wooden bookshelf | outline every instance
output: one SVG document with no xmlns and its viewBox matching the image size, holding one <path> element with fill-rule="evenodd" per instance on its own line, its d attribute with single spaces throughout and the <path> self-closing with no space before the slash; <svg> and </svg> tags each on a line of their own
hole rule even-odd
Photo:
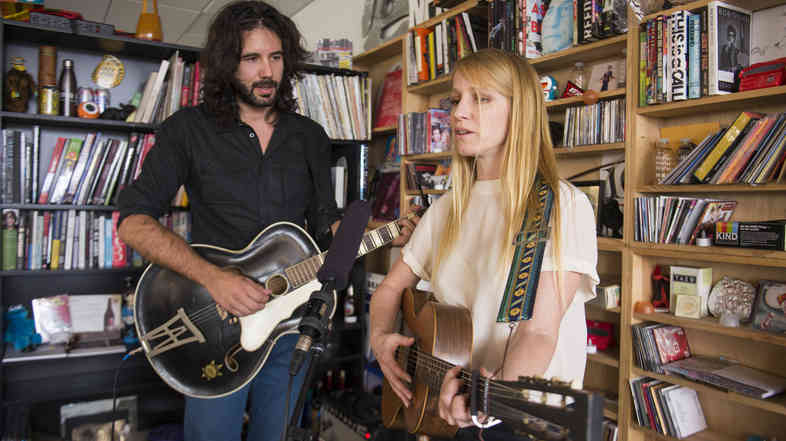
<svg viewBox="0 0 786 441">
<path fill-rule="evenodd" d="M 680 317 L 674 315 L 670 313 L 654 313 L 648 314 L 634 313 L 633 317 L 638 320 L 645 321 L 654 321 L 671 325 L 679 326 L 685 329 L 695 329 L 745 340 L 762 342 L 786 347 L 786 335 L 780 335 L 752 328 L 748 325 L 743 325 L 740 327 L 727 327 L 720 324 L 718 319 L 711 317 L 707 317 L 699 319 Z"/>
<path fill-rule="evenodd" d="M 682 439 L 681 441 L 737 441 L 734 438 L 728 437 L 710 430 L 706 430 Z M 663 435 L 651 429 L 636 425 L 635 423 L 631 423 L 631 430 L 652 440 L 665 441 L 680 441 L 678 438 Z"/>
<path fill-rule="evenodd" d="M 603 351 L 599 351 L 593 354 L 591 353 L 587 353 L 587 360 L 598 363 L 617 368 L 619 367 L 619 349 L 620 348 L 616 347 L 611 350 Z"/>
<path fill-rule="evenodd" d="M 529 63 L 538 71 L 551 71 L 561 69 L 572 66 L 577 62 L 582 62 L 587 63 L 601 60 L 621 54 L 622 49 L 626 47 L 626 35 L 620 35 L 584 45 L 576 46 L 537 58 L 528 59 Z"/>
<path fill-rule="evenodd" d="M 647 185 L 639 187 L 636 191 L 640 193 L 647 193 L 660 194 L 669 193 L 673 194 L 678 193 L 724 193 L 731 192 L 735 193 L 750 192 L 782 192 L 786 191 L 786 184 L 775 183 L 760 185 L 740 184 L 718 185 L 712 184 L 690 185 Z"/>
<path fill-rule="evenodd" d="M 636 112 L 640 115 L 655 118 L 668 118 L 692 115 L 702 112 L 709 112 L 716 111 L 720 105 L 725 110 L 748 110 L 762 106 L 786 103 L 786 85 L 722 95 L 710 96 L 697 99 L 639 107 Z"/>
<path fill-rule="evenodd" d="M 421 95 L 431 95 L 448 92 L 451 87 L 451 77 L 449 76 L 444 76 L 428 81 L 408 86 L 407 89 L 409 93 Z"/>
<path fill-rule="evenodd" d="M 612 238 L 602 237 L 598 237 L 597 240 L 598 250 L 603 251 L 609 251 L 622 252 L 625 246 L 623 239 Z"/>
<path fill-rule="evenodd" d="M 567 107 L 578 105 L 585 105 L 582 95 L 577 97 L 562 98 L 546 102 L 546 107 L 549 112 L 554 112 L 563 110 Z M 598 93 L 600 100 L 623 97 L 626 95 L 626 90 L 622 88 L 608 91 Z"/>
<path fill-rule="evenodd" d="M 767 399 L 760 399 L 723 390 L 710 385 L 686 379 L 680 376 L 673 375 L 659 374 L 634 367 L 633 374 L 640 376 L 646 376 L 687 387 L 716 398 L 741 404 L 758 409 L 764 410 L 782 415 L 786 415 L 786 394 L 782 394 L 771 397 Z"/>
<path fill-rule="evenodd" d="M 392 134 L 396 133 L 397 127 L 398 126 L 392 125 L 394 126 L 389 126 L 379 127 L 372 129 L 372 136 L 375 135 L 383 135 Z"/>
<path fill-rule="evenodd" d="M 602 144 L 588 145 L 583 145 L 571 147 L 555 147 L 554 150 L 555 154 L 559 157 L 569 157 L 592 156 L 606 152 L 622 152 L 625 148 L 625 142 L 621 143 Z"/>
<path fill-rule="evenodd" d="M 646 243 L 633 241 L 630 246 L 637 255 L 646 256 L 657 256 L 676 259 L 688 259 L 700 262 L 730 263 L 748 265 L 757 265 L 771 267 L 786 268 L 786 252 L 780 251 L 730 247 L 701 247 L 693 245 L 663 244 Z"/>
<path fill-rule="evenodd" d="M 402 33 L 402 35 L 395 37 L 379 46 L 376 48 L 369 50 L 357 55 L 353 56 L 353 64 L 357 64 L 367 66 L 379 63 L 392 57 L 401 56 L 402 54 L 403 43 L 406 39 L 406 35 Z"/>
</svg>

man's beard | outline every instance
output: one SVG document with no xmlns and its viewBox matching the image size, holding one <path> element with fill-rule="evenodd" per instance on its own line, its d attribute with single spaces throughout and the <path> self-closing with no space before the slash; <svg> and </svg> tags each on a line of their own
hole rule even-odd
<svg viewBox="0 0 786 441">
<path fill-rule="evenodd" d="M 249 88 L 236 79 L 233 79 L 234 88 L 239 99 L 249 105 L 258 108 L 273 107 L 278 91 L 279 83 L 271 79 L 266 79 L 254 82 Z M 253 91 L 256 88 L 272 88 L 275 90 L 267 97 L 256 96 Z"/>
</svg>

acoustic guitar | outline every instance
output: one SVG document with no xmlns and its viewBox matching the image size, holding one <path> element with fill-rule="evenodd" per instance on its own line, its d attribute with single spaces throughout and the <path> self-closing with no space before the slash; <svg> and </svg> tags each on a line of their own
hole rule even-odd
<svg viewBox="0 0 786 441">
<path fill-rule="evenodd" d="M 385 426 L 437 437 L 452 438 L 458 429 L 439 417 L 438 404 L 441 385 L 447 371 L 457 365 L 464 366 L 469 364 L 471 354 L 473 330 L 470 312 L 465 308 L 440 304 L 423 294 L 407 289 L 402 298 L 402 310 L 404 321 L 414 335 L 415 342 L 411 347 L 399 346 L 396 355 L 398 365 L 412 376 L 412 404 L 405 407 L 388 382 L 384 381 L 381 407 L 382 421 Z M 520 376 L 518 381 L 499 381 L 482 378 L 476 373 L 462 369 L 458 377 L 462 383 L 462 392 L 468 392 L 472 409 L 494 417 L 504 422 L 524 439 L 545 440 L 600 441 L 603 416 L 603 398 L 600 394 L 571 388 L 569 383 Z M 557 405 L 552 404 L 553 400 L 546 401 L 546 393 L 557 395 L 560 399 Z"/>
<path fill-rule="evenodd" d="M 191 246 L 200 256 L 219 267 L 232 269 L 263 285 L 273 293 L 264 309 L 243 317 L 235 317 L 217 304 L 204 287 L 167 268 L 153 264 L 148 266 L 137 284 L 134 308 L 136 329 L 146 356 L 155 371 L 169 386 L 186 395 L 202 398 L 216 398 L 230 394 L 247 384 L 264 365 L 272 348 L 281 336 L 296 333 L 300 318 L 296 310 L 308 301 L 311 294 L 322 287 L 315 277 L 325 258 L 309 234 L 294 223 L 280 222 L 270 226 L 260 233 L 242 250 L 230 250 L 213 246 L 196 244 Z M 362 256 L 393 241 L 402 232 L 395 221 L 364 234 L 357 256 Z"/>
</svg>

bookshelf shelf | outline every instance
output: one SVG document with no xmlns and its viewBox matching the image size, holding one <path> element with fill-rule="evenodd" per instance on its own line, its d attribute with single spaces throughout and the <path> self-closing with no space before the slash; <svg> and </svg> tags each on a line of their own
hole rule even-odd
<svg viewBox="0 0 786 441">
<path fill-rule="evenodd" d="M 602 237 L 597 237 L 598 251 L 607 251 L 620 252 L 624 250 L 625 246 L 623 239 Z"/>
<path fill-rule="evenodd" d="M 783 0 L 729 0 L 727 3 L 736 5 L 752 11 L 769 8 L 783 3 Z M 709 4 L 710 0 L 701 0 L 688 3 L 666 10 L 644 16 L 642 23 L 647 21 L 660 15 L 668 15 L 674 12 L 681 10 L 689 11 L 705 7 Z"/>
<path fill-rule="evenodd" d="M 604 407 L 603 414 L 604 417 L 614 421 L 617 421 L 618 418 L 617 413 L 615 409 L 611 409 L 607 407 Z"/>
<path fill-rule="evenodd" d="M 549 112 L 561 111 L 570 106 L 579 105 L 584 105 L 583 96 L 579 96 L 577 97 L 563 98 L 551 101 L 546 103 L 546 107 Z M 626 93 L 625 89 L 621 88 L 603 92 L 599 92 L 599 99 L 607 99 L 621 97 L 625 97 Z"/>
<path fill-rule="evenodd" d="M 26 277 L 54 277 L 59 278 L 64 276 L 75 277 L 82 277 L 88 275 L 110 274 L 114 273 L 119 274 L 130 274 L 142 272 L 146 267 L 138 267 L 128 266 L 130 267 L 100 269 L 70 270 L 20 270 L 0 271 L 1 277 L 17 276 Z"/>
<path fill-rule="evenodd" d="M 425 189 L 423 191 L 424 194 L 440 194 L 440 195 L 445 193 L 449 190 Z M 418 196 L 420 195 L 420 191 L 418 190 L 407 190 L 406 192 L 407 196 Z"/>
<path fill-rule="evenodd" d="M 737 192 L 749 192 L 753 193 L 760 192 L 781 192 L 786 191 L 786 184 L 775 184 L 757 185 L 739 184 L 721 185 L 706 184 L 702 185 L 647 185 L 639 187 L 636 191 L 640 193 L 655 193 L 659 194 L 668 193 L 714 193 Z"/>
<path fill-rule="evenodd" d="M 735 441 L 733 439 L 708 430 L 705 430 L 689 437 L 683 438 L 682 441 Z M 632 423 L 630 426 L 631 430 L 639 433 L 648 437 L 648 439 L 662 441 L 678 441 L 680 439 L 663 435 L 651 429 L 642 427 Z"/>
<path fill-rule="evenodd" d="M 660 244 L 634 242 L 630 245 L 636 255 L 649 256 L 686 260 L 723 263 L 732 263 L 746 265 L 756 265 L 781 268 L 786 268 L 786 252 L 782 251 L 727 247 L 700 247 L 692 245 Z"/>
<path fill-rule="evenodd" d="M 113 130 L 127 132 L 135 131 L 147 133 L 153 133 L 158 126 L 154 124 L 138 123 L 128 123 L 124 121 L 96 119 L 35 114 L 14 112 L 2 111 L 0 117 L 9 122 L 23 124 L 29 124 L 86 129 Z"/>
<path fill-rule="evenodd" d="M 183 58 L 192 63 L 198 59 L 200 48 L 167 43 L 155 42 L 128 37 L 113 35 L 109 36 L 93 34 L 87 35 L 82 35 L 14 20 L 0 19 L 0 28 L 4 28 L 5 40 L 24 41 L 33 45 L 44 44 L 49 44 L 56 41 L 59 48 L 71 48 L 102 53 L 122 53 L 122 55 L 153 59 L 159 59 L 169 58 L 175 50 L 179 50 Z"/>
<path fill-rule="evenodd" d="M 554 150 L 556 155 L 561 158 L 566 157 L 576 157 L 594 155 L 599 153 L 612 152 L 621 152 L 625 150 L 625 143 L 614 143 L 610 144 L 582 145 L 581 146 L 569 147 L 555 147 Z"/>
<path fill-rule="evenodd" d="M 76 210 L 99 211 L 114 211 L 118 209 L 112 205 L 78 205 L 56 204 L 18 204 L 0 204 L 0 208 L 14 208 L 22 210 L 37 210 L 41 211 L 64 210 Z"/>
<path fill-rule="evenodd" d="M 601 351 L 594 354 L 588 353 L 586 358 L 590 361 L 598 363 L 617 368 L 619 367 L 619 348 L 615 347 L 612 351 Z"/>
<path fill-rule="evenodd" d="M 779 86 L 767 88 L 722 95 L 711 96 L 703 98 L 637 108 L 636 114 L 656 118 L 668 118 L 680 116 L 693 115 L 700 112 L 713 111 L 721 104 L 724 110 L 732 110 L 749 109 L 762 106 L 780 104 L 786 101 L 786 86 Z"/>
<path fill-rule="evenodd" d="M 397 128 L 397 126 L 393 125 L 394 126 L 390 126 L 380 127 L 372 129 L 372 135 L 383 135 L 392 134 L 396 132 Z"/>
<path fill-rule="evenodd" d="M 353 64 L 357 64 L 365 66 L 373 65 L 397 55 L 401 56 L 403 46 L 403 42 L 406 38 L 405 34 L 396 37 L 384 43 L 376 48 L 366 51 L 353 57 Z"/>
<path fill-rule="evenodd" d="M 771 397 L 767 399 L 759 399 L 739 394 L 734 392 L 730 392 L 705 384 L 689 380 L 679 376 L 659 374 L 641 369 L 633 366 L 632 371 L 633 375 L 651 377 L 656 379 L 683 386 L 693 389 L 700 393 L 706 394 L 711 397 L 743 404 L 755 408 L 783 415 L 786 415 L 786 394 L 782 394 Z"/>
<path fill-rule="evenodd" d="M 622 49 L 626 47 L 626 35 L 620 35 L 584 45 L 571 47 L 555 53 L 532 59 L 528 59 L 529 63 L 539 72 L 553 71 L 559 69 L 569 67 L 580 61 L 585 63 L 609 58 L 615 55 L 622 57 Z"/>
<path fill-rule="evenodd" d="M 593 304 L 585 304 L 589 310 L 605 313 L 620 314 L 621 312 L 621 308 L 619 307 L 608 309 L 597 306 Z"/>
<path fill-rule="evenodd" d="M 121 344 L 108 346 L 89 348 L 65 350 L 65 345 L 57 345 L 45 344 L 30 352 L 19 352 L 9 348 L 6 352 L 2 360 L 2 364 L 36 362 L 40 360 L 97 356 L 116 354 L 122 354 L 126 352 L 126 346 Z"/>
<path fill-rule="evenodd" d="M 736 328 L 721 326 L 718 319 L 708 317 L 697 319 L 678 317 L 669 313 L 654 313 L 648 314 L 634 313 L 634 318 L 643 321 L 653 321 L 681 327 L 687 329 L 694 329 L 751 341 L 757 341 L 786 347 L 786 335 L 780 335 L 758 330 L 749 326 L 745 326 Z"/>
<path fill-rule="evenodd" d="M 437 160 L 448 159 L 452 156 L 452 151 L 447 151 L 443 152 L 431 153 L 417 154 L 407 155 L 403 155 L 402 158 L 407 161 L 430 160 Z"/>
<path fill-rule="evenodd" d="M 450 76 L 443 76 L 436 79 L 406 87 L 409 93 L 421 95 L 431 95 L 441 93 L 445 93 L 449 91 L 451 87 Z"/>
</svg>

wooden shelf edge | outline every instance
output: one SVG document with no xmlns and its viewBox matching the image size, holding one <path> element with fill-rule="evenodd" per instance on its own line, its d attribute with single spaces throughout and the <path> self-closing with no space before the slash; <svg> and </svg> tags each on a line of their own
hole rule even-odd
<svg viewBox="0 0 786 441">
<path fill-rule="evenodd" d="M 619 368 L 619 348 L 615 347 L 613 350 L 601 351 L 593 354 L 588 352 L 587 356 L 587 360 L 595 362 L 609 366 Z"/>
<path fill-rule="evenodd" d="M 756 265 L 782 268 L 786 268 L 786 251 L 767 250 L 759 249 L 714 246 L 710 247 L 701 247 L 693 245 L 663 244 L 649 243 L 635 241 L 631 243 L 631 248 L 637 255 L 657 257 L 665 257 L 697 261 L 724 263 L 734 263 L 746 265 Z"/>
<path fill-rule="evenodd" d="M 603 412 L 603 416 L 611 420 L 616 421 L 618 420 L 618 418 L 616 410 L 607 408 L 608 407 L 604 407 Z"/>
<path fill-rule="evenodd" d="M 609 53 L 617 49 L 625 48 L 627 35 L 623 34 L 598 41 L 586 44 L 571 47 L 558 52 L 546 55 L 536 58 L 528 59 L 528 61 L 536 70 L 541 71 L 553 70 L 564 66 L 568 66 L 577 61 L 587 61 L 600 59 Z"/>
<path fill-rule="evenodd" d="M 388 134 L 395 133 L 397 129 L 397 125 L 394 125 L 390 126 L 379 127 L 372 129 L 372 134 L 375 135 Z"/>
<path fill-rule="evenodd" d="M 625 245 L 623 239 L 615 238 L 602 237 L 598 237 L 597 240 L 598 251 L 609 251 L 620 252 L 625 249 Z"/>
<path fill-rule="evenodd" d="M 618 151 L 623 152 L 625 149 L 625 142 L 619 143 L 602 144 L 588 145 L 582 145 L 571 147 L 554 147 L 554 151 L 557 156 L 562 157 L 581 156 L 614 151 Z"/>
<path fill-rule="evenodd" d="M 447 92 L 450 86 L 451 75 L 446 75 L 435 79 L 420 83 L 417 83 L 413 85 L 407 86 L 408 93 L 424 95 L 429 95 L 441 92 Z"/>
<path fill-rule="evenodd" d="M 555 111 L 573 105 L 584 105 L 583 96 L 576 96 L 578 97 L 561 98 L 556 100 L 550 101 L 545 104 L 548 111 Z M 621 88 L 611 90 L 598 93 L 600 100 L 619 97 L 625 97 L 627 89 Z"/>
<path fill-rule="evenodd" d="M 781 335 L 755 329 L 749 326 L 744 326 L 736 328 L 721 326 L 718 319 L 708 317 L 698 319 L 678 317 L 670 313 L 656 313 L 648 314 L 634 313 L 633 318 L 644 321 L 654 321 L 679 326 L 690 329 L 695 329 L 704 331 L 738 338 L 746 340 L 751 340 L 786 347 L 786 335 Z"/>
<path fill-rule="evenodd" d="M 357 55 L 353 56 L 353 64 L 364 66 L 367 66 L 375 64 L 384 59 L 402 55 L 403 42 L 406 37 L 406 34 L 402 34 L 391 39 L 374 48 Z"/>
<path fill-rule="evenodd" d="M 749 184 L 731 184 L 727 185 L 715 184 L 698 184 L 676 185 L 645 185 L 637 188 L 635 192 L 642 193 L 705 193 L 728 192 L 748 192 L 752 193 L 765 192 L 779 192 L 786 191 L 786 184 L 776 184 L 753 185 Z"/>
<path fill-rule="evenodd" d="M 685 438 L 680 439 L 673 437 L 663 435 L 656 431 L 639 425 L 634 422 L 630 425 L 630 429 L 641 434 L 645 435 L 651 439 L 662 441 L 733 441 L 732 439 L 713 432 L 708 429 Z"/>
<path fill-rule="evenodd" d="M 452 156 L 452 151 L 447 151 L 443 152 L 429 153 L 401 155 L 402 160 L 408 161 L 429 160 L 436 160 L 447 159 Z"/>
<path fill-rule="evenodd" d="M 786 86 L 773 87 L 740 92 L 730 94 L 710 96 L 697 99 L 641 107 L 637 107 L 636 111 L 638 115 L 658 118 L 665 118 L 689 114 L 694 114 L 706 107 L 710 107 L 717 108 L 718 105 L 725 104 L 727 109 L 733 109 L 743 107 L 748 107 L 768 102 L 779 103 L 786 100 Z"/>
<path fill-rule="evenodd" d="M 441 14 L 434 17 L 428 20 L 418 24 L 414 27 L 409 29 L 410 32 L 417 28 L 429 28 L 441 22 L 446 19 L 467 11 L 479 5 L 480 0 L 468 0 L 451 8 Z"/>
<path fill-rule="evenodd" d="M 631 371 L 633 375 L 649 377 L 690 388 L 702 393 L 724 400 L 779 414 L 786 415 L 786 395 L 782 394 L 771 397 L 767 399 L 759 399 L 720 389 L 710 385 L 697 382 L 679 376 L 664 374 L 659 374 L 642 369 L 634 366 Z"/>
</svg>

